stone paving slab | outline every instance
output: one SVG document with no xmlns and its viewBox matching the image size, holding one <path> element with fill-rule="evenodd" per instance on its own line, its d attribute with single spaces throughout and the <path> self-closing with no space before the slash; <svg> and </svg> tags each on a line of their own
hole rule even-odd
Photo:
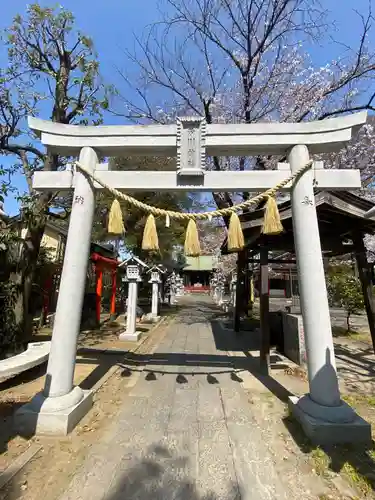
<svg viewBox="0 0 375 500">
<path fill-rule="evenodd" d="M 228 352 L 217 350 L 209 319 L 211 312 L 209 299 L 197 307 L 191 298 L 191 304 L 183 308 L 176 323 L 170 326 L 168 332 L 155 351 L 156 356 L 163 355 L 164 365 L 153 365 L 151 356 L 138 381 L 124 401 L 118 416 L 109 426 L 103 440 L 94 447 L 83 466 L 76 474 L 61 500 L 141 500 L 149 499 L 175 500 L 283 500 L 291 497 L 287 487 L 277 473 L 268 446 L 273 444 L 264 442 L 252 414 L 253 410 L 240 383 L 231 378 L 232 363 L 224 359 Z M 193 363 L 197 354 L 205 357 L 205 366 Z M 214 357 L 224 361 L 218 367 Z M 207 366 L 211 360 L 214 367 Z"/>
</svg>

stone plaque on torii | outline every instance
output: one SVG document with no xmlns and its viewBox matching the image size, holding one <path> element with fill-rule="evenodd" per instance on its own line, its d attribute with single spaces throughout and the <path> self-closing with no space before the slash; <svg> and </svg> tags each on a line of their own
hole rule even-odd
<svg viewBox="0 0 375 500">
<path fill-rule="evenodd" d="M 179 118 L 176 125 L 116 126 L 82 126 L 66 125 L 30 118 L 29 125 L 40 137 L 43 144 L 53 153 L 70 156 L 79 155 L 79 161 L 84 167 L 107 185 L 122 191 L 196 191 L 257 192 L 271 188 L 307 164 L 311 154 L 338 151 L 351 139 L 352 133 L 367 121 L 366 111 L 356 114 L 315 122 L 295 123 L 219 124 L 206 124 L 202 118 Z M 291 194 L 295 247 L 301 295 L 301 303 L 308 358 L 309 394 L 301 398 L 290 398 L 290 407 L 308 434 L 317 440 L 337 442 L 350 438 L 355 441 L 370 438 L 370 426 L 360 419 L 350 407 L 341 401 L 335 365 L 331 327 L 313 186 L 323 190 L 349 190 L 361 187 L 359 170 L 323 169 L 321 161 L 317 163 L 283 188 Z M 45 391 L 17 412 L 17 422 L 20 427 L 37 422 L 36 431 L 60 433 L 71 429 L 87 410 L 91 403 L 91 394 L 73 386 L 77 339 L 86 275 L 87 259 L 95 207 L 95 191 L 103 188 L 78 169 L 68 171 L 38 172 L 34 174 L 33 187 L 38 191 L 74 191 L 73 202 L 47 374 Z M 261 154 L 287 155 L 287 163 L 279 164 L 276 171 L 205 171 L 205 156 L 247 156 Z M 176 171 L 110 171 L 107 164 L 99 164 L 98 157 L 119 156 L 141 155 L 177 157 Z"/>
</svg>

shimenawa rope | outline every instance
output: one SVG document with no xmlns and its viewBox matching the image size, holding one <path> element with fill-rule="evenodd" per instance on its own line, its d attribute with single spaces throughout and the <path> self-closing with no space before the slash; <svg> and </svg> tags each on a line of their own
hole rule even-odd
<svg viewBox="0 0 375 500">
<path fill-rule="evenodd" d="M 233 213 L 258 203 L 263 200 L 274 196 L 278 191 L 289 183 L 293 181 L 313 166 L 313 160 L 310 160 L 293 174 L 280 182 L 273 187 L 261 193 L 250 199 L 231 207 L 216 210 L 208 212 L 190 213 L 186 213 L 161 209 L 144 203 L 134 198 L 111 187 L 101 180 L 94 174 L 88 170 L 79 162 L 74 162 L 77 168 L 108 191 L 117 199 L 121 199 L 130 204 L 150 214 L 158 216 L 164 216 L 177 219 L 209 219 L 213 217 L 225 216 L 229 216 Z"/>
</svg>

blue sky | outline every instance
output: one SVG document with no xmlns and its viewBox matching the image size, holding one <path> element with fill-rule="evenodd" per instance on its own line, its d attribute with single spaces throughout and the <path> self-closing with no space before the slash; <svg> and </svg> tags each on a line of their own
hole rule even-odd
<svg viewBox="0 0 375 500">
<path fill-rule="evenodd" d="M 104 1 L 92 0 L 62 0 L 59 4 L 72 11 L 76 18 L 76 26 L 86 34 L 92 37 L 99 55 L 103 75 L 108 82 L 121 84 L 117 73 L 116 66 L 121 67 L 125 66 L 125 58 L 123 54 L 123 49 L 133 47 L 134 41 L 133 33 L 140 34 L 146 25 L 159 20 L 159 14 L 157 6 L 157 0 L 140 0 L 136 1 L 122 0 L 108 0 Z M 340 0 L 323 0 L 323 4 L 330 12 L 330 16 L 337 21 L 337 32 L 333 35 L 347 45 L 352 46 L 356 44 L 360 27 L 359 19 L 353 14 L 353 2 Z M 313 46 L 308 48 L 314 63 L 322 66 L 337 56 L 342 50 L 327 39 L 323 46 Z M 2 13 L 0 21 L 0 29 L 7 27 L 17 13 L 23 14 L 26 9 L 26 2 L 22 0 L 13 0 L 2 5 Z M 5 206 L 7 213 L 17 213 L 17 204 L 13 198 L 8 198 Z M 358 11 L 367 12 L 368 0 L 356 0 L 355 7 Z M 25 186 L 22 176 L 18 176 L 14 181 L 16 186 L 22 190 Z M 6 52 L 0 48 L 0 63 L 2 68 L 6 63 Z M 41 5 L 54 6 L 54 2 L 39 1 Z M 107 124 L 113 123 L 115 119 L 109 116 L 105 118 Z M 375 29 L 369 43 L 375 46 Z"/>
</svg>

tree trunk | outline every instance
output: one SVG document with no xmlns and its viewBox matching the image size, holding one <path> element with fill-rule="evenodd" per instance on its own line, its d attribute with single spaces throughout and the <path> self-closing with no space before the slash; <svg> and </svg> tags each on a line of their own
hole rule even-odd
<svg viewBox="0 0 375 500">
<path fill-rule="evenodd" d="M 30 302 L 33 282 L 39 254 L 41 243 L 44 233 L 47 219 L 48 205 L 53 193 L 41 193 L 30 210 L 26 213 L 24 219 L 27 224 L 27 231 L 20 255 L 16 273 L 14 273 L 14 281 L 19 289 L 19 298 L 17 298 L 16 331 L 20 343 L 25 346 L 30 340 L 32 333 L 32 319 L 30 316 Z M 53 171 L 57 170 L 58 164 L 58 156 L 50 154 L 46 154 L 43 171 Z"/>
<path fill-rule="evenodd" d="M 17 350 L 20 349 L 25 349 L 27 343 L 29 331 L 28 330 L 28 297 L 25 296 L 24 288 L 23 279 L 22 273 L 14 273 L 11 278 L 14 283 L 16 283 L 17 292 L 16 293 L 14 307 L 14 328 L 16 335 L 15 342 Z"/>
<path fill-rule="evenodd" d="M 11 286 L 8 279 L 8 282 L 2 281 L 0 291 L 0 359 L 3 359 L 21 350 L 18 344 L 18 337 L 15 325 L 16 304 L 17 294 L 16 287 Z"/>
<path fill-rule="evenodd" d="M 349 312 L 347 312 L 347 316 L 346 320 L 347 326 L 347 331 L 349 334 L 350 330 L 350 319 L 351 313 Z"/>
<path fill-rule="evenodd" d="M 25 265 L 17 272 L 11 274 L 10 279 L 16 286 L 16 293 L 14 305 L 14 326 L 16 334 L 16 343 L 20 346 L 26 347 L 32 336 L 32 318 L 30 314 L 30 303 L 33 281 L 38 255 L 35 257 L 30 255 L 23 260 Z"/>
<path fill-rule="evenodd" d="M 14 308 L 14 327 L 16 334 L 16 343 L 18 347 L 22 346 L 25 348 L 32 335 L 32 318 L 30 314 L 30 302 L 33 282 L 39 254 L 40 247 L 45 228 L 46 220 L 46 211 L 49 197 L 46 195 L 41 195 L 34 205 L 32 214 L 26 216 L 27 224 L 27 233 L 23 242 L 17 267 L 10 275 L 10 281 L 14 283 L 16 287 L 16 294 Z"/>
</svg>

